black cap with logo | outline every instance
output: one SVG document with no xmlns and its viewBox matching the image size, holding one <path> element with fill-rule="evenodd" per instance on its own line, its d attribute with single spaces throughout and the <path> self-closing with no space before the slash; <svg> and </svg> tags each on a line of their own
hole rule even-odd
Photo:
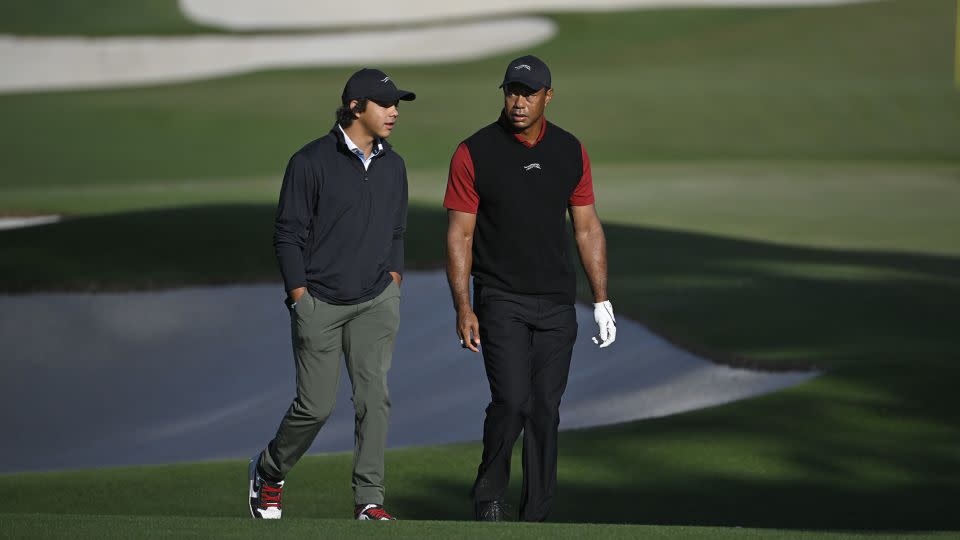
<svg viewBox="0 0 960 540">
<path fill-rule="evenodd" d="M 512 60 L 506 70 L 503 81 L 500 88 L 512 83 L 521 83 L 536 91 L 544 87 L 548 88 L 552 87 L 550 71 L 546 64 L 538 58 L 532 55 L 528 55 Z"/>
<path fill-rule="evenodd" d="M 369 68 L 364 68 L 354 73 L 348 80 L 342 94 L 342 102 L 345 106 L 352 100 L 365 98 L 388 103 L 400 100 L 412 101 L 417 96 L 412 92 L 398 89 L 390 77 L 380 70 Z"/>
</svg>

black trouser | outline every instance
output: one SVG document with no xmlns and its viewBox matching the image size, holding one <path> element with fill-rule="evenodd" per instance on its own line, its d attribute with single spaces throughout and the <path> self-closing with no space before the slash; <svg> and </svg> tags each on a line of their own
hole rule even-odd
<svg viewBox="0 0 960 540">
<path fill-rule="evenodd" d="M 547 516 L 556 493 L 558 428 L 560 400 L 566 387 L 572 351 L 577 332 L 575 309 L 572 304 L 560 303 L 535 296 L 510 293 L 488 287 L 476 287 L 474 297 L 475 312 L 479 320 L 482 352 L 491 392 L 491 401 L 487 408 L 484 426 L 482 459 L 473 489 L 473 498 L 477 502 L 503 498 L 509 481 L 512 448 L 522 429 L 524 433 L 523 450 L 523 479 L 519 518 L 525 521 L 543 521 Z"/>
</svg>

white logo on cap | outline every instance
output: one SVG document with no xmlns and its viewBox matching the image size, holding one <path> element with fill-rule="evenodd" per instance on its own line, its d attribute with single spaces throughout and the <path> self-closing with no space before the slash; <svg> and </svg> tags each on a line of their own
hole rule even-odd
<svg viewBox="0 0 960 540">
<path fill-rule="evenodd" d="M 525 69 L 529 71 L 532 71 L 532 67 L 526 64 L 522 64 L 520 65 L 514 66 L 513 70 L 514 69 L 517 70 L 521 69 Z"/>
<path fill-rule="evenodd" d="M 532 163 L 523 167 L 526 171 L 529 171 L 535 168 L 542 171 L 540 163 Z"/>
<path fill-rule="evenodd" d="M 384 78 L 379 82 L 385 83 L 391 80 L 389 76 L 388 76 Z"/>
</svg>

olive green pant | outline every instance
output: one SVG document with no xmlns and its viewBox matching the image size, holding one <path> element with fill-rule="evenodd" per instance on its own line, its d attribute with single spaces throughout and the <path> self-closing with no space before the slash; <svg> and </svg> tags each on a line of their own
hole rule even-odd
<svg viewBox="0 0 960 540">
<path fill-rule="evenodd" d="M 347 371 L 352 385 L 352 399 L 355 410 L 355 439 L 352 483 L 356 504 L 382 504 L 384 497 L 384 457 L 390 406 L 387 381 L 395 338 L 398 329 L 400 296 L 399 286 L 392 281 L 386 290 L 374 299 L 355 305 L 331 305 L 305 294 L 291 310 L 293 345 L 296 368 L 296 396 L 284 417 L 274 438 L 260 456 L 260 469 L 267 477 L 282 480 L 310 446 L 333 410 L 340 376 L 341 354 L 345 355 Z"/>
</svg>

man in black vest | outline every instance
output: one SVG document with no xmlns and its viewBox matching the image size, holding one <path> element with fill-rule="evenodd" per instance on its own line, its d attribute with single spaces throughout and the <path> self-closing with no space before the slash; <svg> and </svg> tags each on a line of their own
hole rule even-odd
<svg viewBox="0 0 960 540">
<path fill-rule="evenodd" d="M 575 312 L 575 275 L 567 247 L 566 214 L 570 215 L 579 254 L 594 295 L 594 315 L 600 331 L 593 341 L 603 348 L 614 342 L 616 331 L 612 306 L 607 296 L 607 266 L 605 237 L 595 209 L 589 158 L 581 143 L 572 135 L 546 120 L 542 113 L 554 96 L 547 64 L 531 55 L 510 62 L 503 80 L 504 106 L 499 119 L 460 143 L 452 158 L 444 205 L 448 210 L 447 273 L 457 317 L 457 331 L 462 347 L 482 353 L 491 394 L 483 430 L 483 452 L 473 492 L 477 520 L 505 520 L 503 498 L 509 479 L 512 447 L 523 430 L 523 482 L 519 517 L 526 521 L 545 521 L 556 493 L 558 408 L 566 384 L 577 327 Z M 469 295 L 469 275 L 474 277 L 473 307 Z"/>
</svg>

